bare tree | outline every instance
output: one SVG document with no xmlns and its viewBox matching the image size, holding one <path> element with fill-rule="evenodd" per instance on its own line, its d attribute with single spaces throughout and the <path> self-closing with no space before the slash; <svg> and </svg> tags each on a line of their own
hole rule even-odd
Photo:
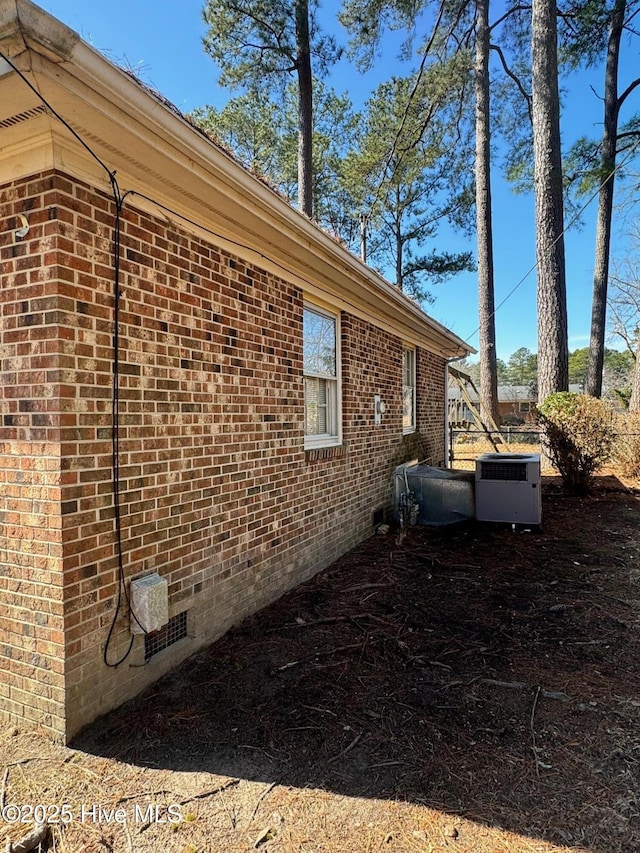
<svg viewBox="0 0 640 853">
<path fill-rule="evenodd" d="M 608 304 L 610 315 L 610 330 L 623 340 L 627 350 L 635 360 L 631 383 L 630 411 L 640 411 L 640 265 L 637 259 L 640 246 L 640 227 L 636 225 L 632 239 L 631 250 L 625 258 L 612 270 L 611 281 L 612 287 Z"/>
</svg>

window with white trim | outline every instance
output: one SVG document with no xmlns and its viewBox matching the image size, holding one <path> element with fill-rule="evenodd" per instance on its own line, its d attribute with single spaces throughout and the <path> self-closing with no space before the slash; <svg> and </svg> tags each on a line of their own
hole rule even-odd
<svg viewBox="0 0 640 853">
<path fill-rule="evenodd" d="M 416 366 L 415 349 L 404 347 L 403 352 L 402 372 L 403 374 L 403 433 L 415 432 L 416 427 Z"/>
<path fill-rule="evenodd" d="M 315 306 L 305 306 L 303 316 L 303 362 L 305 405 L 305 447 L 309 448 L 324 445 L 336 444 L 340 443 L 339 382 L 340 361 L 339 346 L 339 317 Z"/>
</svg>

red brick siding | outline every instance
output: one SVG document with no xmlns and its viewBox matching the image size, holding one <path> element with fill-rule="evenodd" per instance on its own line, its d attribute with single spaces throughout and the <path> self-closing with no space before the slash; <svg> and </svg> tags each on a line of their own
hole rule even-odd
<svg viewBox="0 0 640 853">
<path fill-rule="evenodd" d="M 435 466 L 446 465 L 446 392 L 445 359 L 423 349 L 418 349 L 416 371 L 417 397 L 417 455 L 420 460 Z"/>
<path fill-rule="evenodd" d="M 57 589 L 57 646 L 50 656 L 64 675 L 66 734 L 133 694 L 183 656 L 325 566 L 372 531 L 372 509 L 390 506 L 393 468 L 419 448 L 443 459 L 444 361 L 418 350 L 418 386 L 429 397 L 418 404 L 418 435 L 402 440 L 401 393 L 402 341 L 347 313 L 341 317 L 344 447 L 324 451 L 304 452 L 302 356 L 302 293 L 297 287 L 248 265 L 207 242 L 126 204 L 122 232 L 120 343 L 120 458 L 123 564 L 127 579 L 154 569 L 168 579 L 171 614 L 189 608 L 189 638 L 142 668 L 106 668 L 101 657 L 114 610 L 118 579 L 110 442 L 113 308 L 112 233 L 114 206 L 109 196 L 60 176 L 45 176 L 4 190 L 5 217 L 23 211 L 28 198 L 32 228 L 25 246 L 3 246 L 3 377 L 2 413 L 10 417 L 0 434 L 10 459 L 23 449 L 28 458 L 45 458 L 58 491 L 50 503 L 50 523 L 40 526 L 58 573 L 33 591 L 34 600 L 48 601 Z M 15 591 L 6 591 L 12 615 L 0 622 L 12 648 L 25 649 L 16 639 L 22 615 Z M 124 616 L 118 623 L 109 657 L 113 662 L 127 649 L 129 634 Z M 373 396 L 379 392 L 388 406 L 381 425 L 374 426 Z M 33 502 L 35 485 L 23 478 L 19 498 Z M 142 641 L 137 639 L 131 661 L 141 663 Z M 60 731 L 60 711 L 46 724 Z M 10 569 L 19 577 L 21 563 L 15 560 Z M 35 443 L 58 442 L 53 449 Z M 63 579 L 64 623 L 60 599 Z M 19 691 L 15 678 L 8 690 Z"/>
<path fill-rule="evenodd" d="M 52 176 L 18 183 L 0 190 L 0 216 L 4 224 L 0 237 L 0 707 L 10 717 L 39 723 L 62 732 L 64 716 L 64 628 L 63 611 L 62 476 L 60 458 L 60 422 L 65 418 L 58 377 L 67 337 L 59 325 L 56 270 L 52 253 L 59 224 L 55 219 L 54 195 L 61 186 L 70 191 L 70 182 Z M 22 239 L 14 234 L 22 224 L 17 214 L 27 214 L 30 232 Z"/>
<path fill-rule="evenodd" d="M 59 447 L 43 443 L 0 441 L 0 709 L 15 718 L 24 719 L 60 731 L 64 715 L 64 681 L 63 666 L 64 637 L 62 611 L 62 545 L 61 541 Z"/>
</svg>

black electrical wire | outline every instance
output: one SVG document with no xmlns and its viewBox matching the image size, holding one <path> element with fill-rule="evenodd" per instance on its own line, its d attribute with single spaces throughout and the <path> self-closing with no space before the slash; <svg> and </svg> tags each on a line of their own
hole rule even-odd
<svg viewBox="0 0 640 853">
<path fill-rule="evenodd" d="M 135 639 L 132 633 L 127 650 L 119 660 L 113 662 L 108 661 L 108 651 L 124 599 L 129 613 L 144 633 L 147 633 L 134 612 L 127 589 L 123 561 L 120 461 L 120 405 L 119 382 L 120 344 L 120 303 L 121 299 L 120 284 L 121 233 L 122 213 L 124 202 L 129 192 L 122 195 L 114 172 L 109 175 L 116 208 L 114 224 L 114 244 L 113 253 L 114 313 L 112 391 L 112 462 L 115 527 L 118 562 L 118 591 L 116 605 L 103 650 L 103 660 L 108 667 L 115 668 L 125 661 L 131 652 Z"/>
<path fill-rule="evenodd" d="M 134 190 L 130 190 L 127 194 L 135 195 L 147 201 L 162 210 L 166 213 L 179 218 L 183 221 L 213 236 L 230 244 L 254 253 L 260 258 L 277 266 L 288 274 L 292 274 L 291 270 L 271 259 L 263 253 L 249 245 L 229 238 L 197 222 L 182 214 L 174 209 L 167 206 L 156 199 Z M 299 276 L 302 280 L 307 281 L 303 277 Z"/>
<path fill-rule="evenodd" d="M 28 79 L 4 53 L 0 50 L 0 57 L 6 62 L 41 101 L 45 106 L 70 132 L 85 149 L 99 164 L 104 169 L 113 185 L 115 175 L 100 158 L 81 137 L 69 123 L 61 116 Z"/>
<path fill-rule="evenodd" d="M 113 363 L 112 402 L 112 429 L 111 433 L 112 453 L 112 475 L 118 568 L 118 591 L 115 610 L 105 643 L 103 654 L 104 663 L 108 666 L 114 668 L 124 662 L 131 652 L 135 638 L 133 634 L 125 654 L 115 662 L 108 661 L 108 653 L 113 634 L 122 607 L 123 597 L 131 615 L 143 631 L 147 633 L 133 612 L 126 584 L 123 558 L 119 461 L 120 457 L 119 434 L 120 411 L 119 406 L 119 354 L 120 350 L 119 333 L 120 287 L 121 219 L 124 201 L 129 193 L 122 195 L 116 177 L 116 171 L 110 169 L 73 128 L 44 97 L 29 80 L 1 50 L 0 56 L 13 70 L 41 101 L 49 112 L 59 120 L 108 175 L 116 210 L 114 222 L 113 266 L 114 308 Z"/>
<path fill-rule="evenodd" d="M 556 245 L 569 231 L 595 199 L 609 180 L 618 173 L 635 154 L 637 150 L 640 150 L 640 139 L 631 148 L 627 156 L 620 162 L 615 165 L 609 174 L 604 177 L 583 205 L 563 228 L 561 232 L 552 243 L 552 247 Z M 488 319 L 495 317 L 498 311 L 511 297 L 538 267 L 538 259 L 532 265 L 499 303 L 494 309 Z M 480 327 L 477 327 L 474 331 L 464 339 L 467 343 L 480 332 Z"/>
<path fill-rule="evenodd" d="M 115 608 L 103 650 L 103 661 L 108 667 L 115 668 L 125 661 L 131 652 L 135 638 L 132 636 L 126 652 L 115 662 L 109 662 L 108 654 L 114 632 L 124 601 L 131 616 L 144 633 L 148 633 L 141 624 L 132 607 L 126 584 L 124 568 L 122 538 L 122 521 L 120 493 L 120 461 L 119 358 L 120 346 L 119 331 L 120 289 L 121 224 L 123 204 L 128 195 L 137 195 L 167 213 L 227 243 L 249 251 L 279 268 L 288 275 L 292 275 L 311 285 L 310 281 L 251 246 L 231 239 L 202 225 L 146 195 L 130 190 L 123 195 L 118 184 L 115 170 L 111 170 L 78 133 L 44 97 L 6 55 L 0 50 L 0 55 L 44 105 L 49 112 L 65 127 L 106 173 L 108 177 L 116 209 L 114 224 L 113 270 L 114 304 L 113 367 L 112 406 L 112 476 L 118 570 L 118 590 Z M 344 298 L 345 304 L 356 307 Z"/>
<path fill-rule="evenodd" d="M 120 437 L 119 424 L 120 420 L 119 397 L 119 363 L 120 341 L 119 335 L 120 291 L 121 220 L 122 208 L 126 194 L 122 196 L 114 173 L 109 173 L 110 180 L 116 208 L 114 227 L 114 313 L 112 391 L 112 461 L 114 508 L 118 564 L 118 591 L 116 605 L 103 650 L 103 660 L 108 667 L 115 668 L 125 661 L 131 652 L 135 638 L 132 633 L 127 650 L 119 660 L 111 663 L 108 659 L 108 651 L 122 606 L 122 600 L 124 596 L 131 613 L 131 607 L 125 581 L 123 559 L 120 490 Z"/>
</svg>

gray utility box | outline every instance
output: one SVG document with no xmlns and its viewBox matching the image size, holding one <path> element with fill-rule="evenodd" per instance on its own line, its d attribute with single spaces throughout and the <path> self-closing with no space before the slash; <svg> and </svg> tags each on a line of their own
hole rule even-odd
<svg viewBox="0 0 640 853">
<path fill-rule="evenodd" d="M 504 522 L 539 526 L 542 520 L 540 463 L 540 454 L 524 454 L 486 453 L 476 459 L 475 484 L 476 518 L 482 521 Z"/>
<path fill-rule="evenodd" d="M 437 526 L 449 524 L 474 517 L 474 509 L 473 472 L 438 468 L 422 464 L 411 464 L 398 466 L 395 473 L 394 506 L 397 517 L 402 495 L 408 491 L 412 494 L 418 505 L 416 523 L 420 525 Z"/>
</svg>

